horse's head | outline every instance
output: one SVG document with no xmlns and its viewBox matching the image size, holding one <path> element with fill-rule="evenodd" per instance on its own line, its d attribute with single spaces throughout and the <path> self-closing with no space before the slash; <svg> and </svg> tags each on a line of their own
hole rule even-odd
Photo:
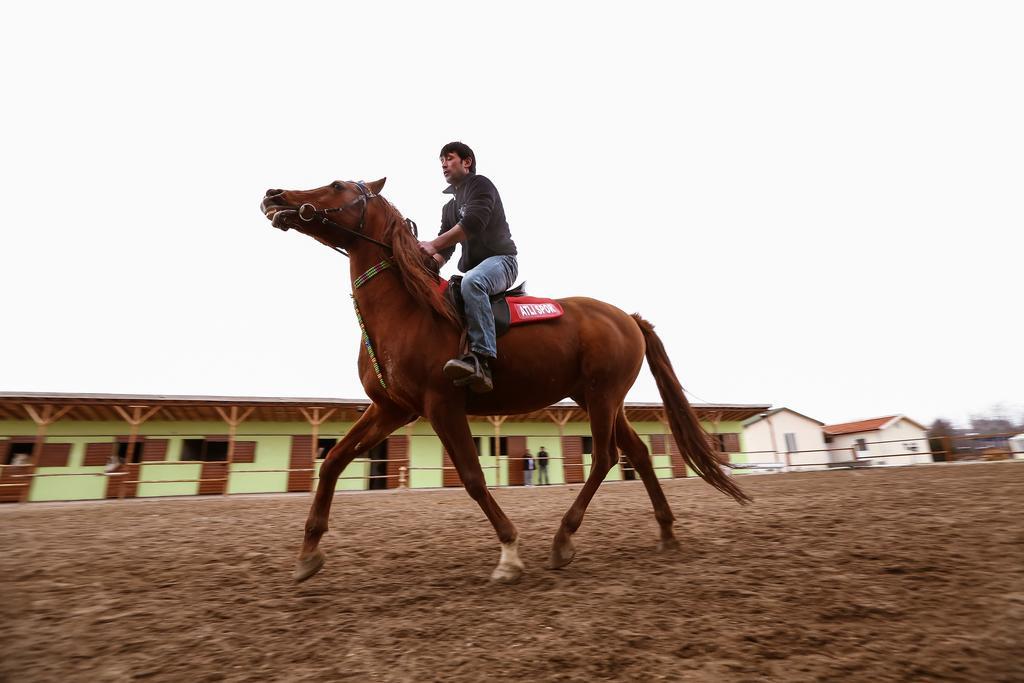
<svg viewBox="0 0 1024 683">
<path fill-rule="evenodd" d="M 306 191 L 294 191 L 275 189 L 268 190 L 259 207 L 274 227 L 286 231 L 293 228 L 331 247 L 347 249 L 362 236 L 378 242 L 382 236 L 373 234 L 368 230 L 367 217 L 371 200 L 377 196 L 387 180 L 383 178 L 369 183 L 336 181 L 326 186 Z"/>
</svg>

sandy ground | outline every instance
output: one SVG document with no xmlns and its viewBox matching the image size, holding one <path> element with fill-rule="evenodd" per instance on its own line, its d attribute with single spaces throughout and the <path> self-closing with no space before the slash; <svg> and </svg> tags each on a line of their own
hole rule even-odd
<svg viewBox="0 0 1024 683">
<path fill-rule="evenodd" d="M 551 537 L 578 486 L 501 490 L 495 496 L 518 525 L 527 574 L 516 586 L 491 586 L 487 580 L 500 551 L 483 514 L 461 490 L 345 494 L 336 498 L 324 572 L 305 584 L 293 586 L 289 577 L 310 498 L 303 495 L 0 506 L 0 681 L 441 680 L 922 681 L 1022 681 L 1024 671 L 1024 462 L 744 477 L 741 481 L 757 500 L 743 509 L 698 480 L 665 482 L 684 548 L 667 554 L 655 551 L 656 527 L 645 492 L 639 483 L 608 483 L 598 494 L 578 535 L 578 559 L 562 572 L 543 569 Z"/>
</svg>

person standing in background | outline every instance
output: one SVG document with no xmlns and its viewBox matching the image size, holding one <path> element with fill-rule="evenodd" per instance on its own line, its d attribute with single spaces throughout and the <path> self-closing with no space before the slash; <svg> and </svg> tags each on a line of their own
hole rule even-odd
<svg viewBox="0 0 1024 683">
<path fill-rule="evenodd" d="M 523 456 L 523 476 L 524 486 L 532 486 L 532 476 L 536 466 L 535 461 L 529 449 L 525 449 Z"/>
<path fill-rule="evenodd" d="M 538 477 L 538 485 L 547 485 L 550 483 L 548 477 L 548 463 L 549 457 L 545 447 L 542 446 L 539 451 L 537 457 L 537 463 L 539 468 Z"/>
</svg>

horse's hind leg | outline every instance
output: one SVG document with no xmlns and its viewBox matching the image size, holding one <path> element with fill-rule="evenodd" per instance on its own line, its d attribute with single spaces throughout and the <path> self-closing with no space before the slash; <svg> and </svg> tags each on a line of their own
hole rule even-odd
<svg viewBox="0 0 1024 683">
<path fill-rule="evenodd" d="M 450 457 L 468 494 L 474 499 L 492 524 L 501 544 L 501 556 L 498 564 L 491 575 L 491 580 L 509 583 L 519 579 L 524 568 L 518 553 L 518 534 L 514 525 L 505 514 L 489 491 L 465 414 L 454 410 L 447 404 L 434 414 L 427 416 Z"/>
<path fill-rule="evenodd" d="M 616 417 L 615 428 L 615 437 L 618 446 L 629 458 L 642 480 L 653 505 L 655 516 L 660 528 L 659 550 L 673 549 L 679 546 L 673 530 L 674 517 L 654 469 L 648 449 L 627 420 L 624 410 L 620 409 Z"/>
<path fill-rule="evenodd" d="M 318 546 L 321 538 L 328 528 L 328 521 L 337 479 L 346 466 L 359 454 L 367 451 L 380 443 L 397 428 L 409 421 L 413 417 L 392 407 L 385 407 L 373 402 L 344 437 L 329 451 L 320 469 L 320 476 L 314 500 L 305 525 L 304 541 L 293 577 L 298 582 L 308 579 L 322 569 L 325 559 Z"/>
<path fill-rule="evenodd" d="M 583 487 L 572 505 L 564 516 L 553 542 L 548 568 L 557 569 L 568 565 L 575 556 L 575 548 L 572 537 L 581 524 L 586 510 L 592 498 L 617 459 L 614 443 L 614 419 L 616 407 L 603 405 L 601 401 L 587 400 L 593 439 L 594 455 L 590 473 Z"/>
</svg>

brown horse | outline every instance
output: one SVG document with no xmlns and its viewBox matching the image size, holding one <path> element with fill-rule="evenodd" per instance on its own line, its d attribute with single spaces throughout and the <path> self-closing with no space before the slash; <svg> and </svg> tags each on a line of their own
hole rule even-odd
<svg viewBox="0 0 1024 683">
<path fill-rule="evenodd" d="M 421 416 L 427 419 L 440 439 L 467 490 L 491 522 L 501 544 L 501 556 L 491 580 L 514 581 L 522 574 L 516 528 L 488 491 L 466 415 L 511 415 L 540 410 L 569 396 L 589 414 L 595 456 L 588 478 L 561 522 L 551 548 L 549 568 L 560 568 L 572 561 L 576 552 L 572 537 L 581 524 L 587 506 L 622 450 L 640 475 L 650 497 L 660 529 L 659 549 L 678 547 L 673 530 L 674 517 L 653 468 L 648 449 L 626 419 L 623 400 L 638 375 L 645 354 L 664 402 L 670 429 L 686 463 L 708 483 L 742 503 L 750 499 L 720 468 L 720 463 L 683 392 L 663 346 L 650 323 L 603 302 L 583 297 L 562 298 L 563 317 L 511 330 L 499 340 L 493 392 L 479 395 L 453 385 L 442 373 L 443 364 L 460 351 L 461 327 L 457 314 L 439 294 L 437 274 L 428 268 L 409 225 L 397 210 L 379 195 L 385 179 L 369 183 L 340 182 L 307 191 L 268 190 L 260 206 L 275 228 L 297 230 L 333 248 L 348 251 L 354 298 L 372 350 L 364 343 L 357 358 L 360 379 L 372 403 L 344 437 L 326 454 L 294 576 L 298 582 L 313 576 L 325 563 L 319 543 L 328 526 L 329 513 L 338 475 L 357 455 L 370 450 L 398 428 Z"/>
</svg>

